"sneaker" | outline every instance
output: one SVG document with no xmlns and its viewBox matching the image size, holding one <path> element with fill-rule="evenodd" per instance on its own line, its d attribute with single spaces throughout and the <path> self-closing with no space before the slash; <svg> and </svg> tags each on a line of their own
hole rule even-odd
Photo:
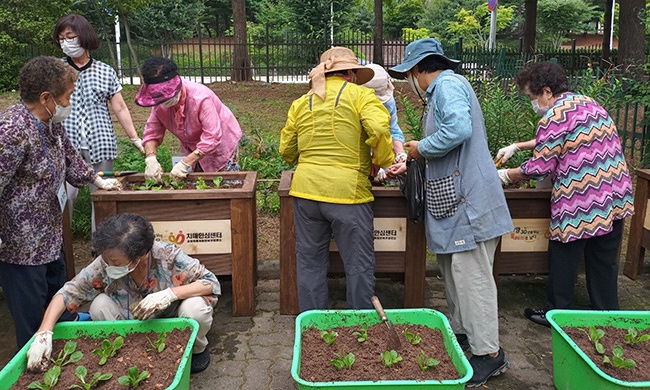
<svg viewBox="0 0 650 390">
<path fill-rule="evenodd" d="M 89 313 L 87 312 L 77 312 L 77 321 L 90 321 L 92 320 Z"/>
<path fill-rule="evenodd" d="M 463 352 L 470 352 L 471 350 L 469 343 L 468 338 L 466 334 L 455 334 L 456 339 Z"/>
<path fill-rule="evenodd" d="M 498 355 L 495 357 L 490 356 L 489 354 L 480 356 L 474 355 L 470 358 L 469 362 L 474 372 L 472 377 L 466 384 L 467 387 L 477 387 L 483 385 L 491 377 L 496 376 L 506 371 L 507 371 L 509 363 L 502 348 L 499 348 Z"/>
<path fill-rule="evenodd" d="M 524 309 L 524 316 L 531 321 L 549 328 L 552 327 L 546 318 L 546 314 L 547 310 L 545 309 L 529 308 Z"/>
<path fill-rule="evenodd" d="M 192 354 L 191 367 L 190 371 L 192 374 L 200 372 L 204 370 L 209 366 L 210 362 L 210 355 L 207 347 L 203 352 L 194 354 Z"/>
</svg>

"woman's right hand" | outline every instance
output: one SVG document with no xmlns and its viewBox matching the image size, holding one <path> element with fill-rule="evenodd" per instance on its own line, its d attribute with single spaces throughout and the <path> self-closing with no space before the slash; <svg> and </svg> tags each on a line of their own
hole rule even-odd
<svg viewBox="0 0 650 390">
<path fill-rule="evenodd" d="M 150 156 L 145 158 L 146 167 L 145 170 L 145 178 L 155 178 L 159 183 L 162 177 L 163 170 L 157 159 L 155 155 Z"/>
<path fill-rule="evenodd" d="M 44 371 L 47 369 L 52 350 L 52 336 L 53 332 L 49 330 L 43 330 L 35 333 L 34 339 L 27 352 L 27 369 L 31 371 Z"/>
<path fill-rule="evenodd" d="M 406 173 L 407 168 L 406 163 L 399 163 L 389 166 L 391 167 L 386 168 L 386 172 L 389 177 L 395 177 L 400 175 Z"/>
</svg>

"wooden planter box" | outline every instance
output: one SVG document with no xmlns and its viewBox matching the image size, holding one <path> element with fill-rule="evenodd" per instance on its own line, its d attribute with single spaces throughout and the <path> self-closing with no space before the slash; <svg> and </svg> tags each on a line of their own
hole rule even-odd
<svg viewBox="0 0 650 390">
<path fill-rule="evenodd" d="M 514 226 L 514 232 L 502 236 L 496 251 L 493 272 L 496 280 L 500 274 L 548 273 L 548 262 L 547 255 L 550 224 L 550 203 L 551 189 L 503 189 Z"/>
<path fill-rule="evenodd" d="M 650 248 L 650 215 L 648 215 L 648 205 L 650 201 L 650 169 L 636 169 L 636 186 L 634 198 L 634 214 L 631 219 L 625 263 L 624 268 L 624 274 L 634 281 L 638 274 L 643 272 L 644 259 L 646 248 Z"/>
<path fill-rule="evenodd" d="M 193 189 L 148 191 L 114 191 L 96 190 L 91 195 L 94 207 L 97 226 L 108 218 L 119 213 L 135 213 L 144 216 L 153 224 L 157 239 L 176 243 L 188 254 L 198 259 L 211 271 L 217 275 L 232 275 L 233 316 L 254 316 L 254 287 L 257 281 L 257 270 L 256 199 L 255 186 L 258 172 L 219 172 L 209 173 L 189 173 L 188 181 L 196 180 L 200 175 L 208 183 L 213 177 L 222 176 L 225 180 L 243 180 L 242 188 L 228 188 L 197 190 Z M 144 182 L 144 174 L 137 174 L 121 178 L 123 184 Z"/>
<path fill-rule="evenodd" d="M 373 209 L 375 221 L 375 243 L 376 273 L 401 273 L 404 277 L 404 307 L 422 307 L 424 303 L 424 290 L 426 271 L 426 245 L 424 224 L 415 224 L 408 222 L 406 200 L 397 187 L 373 187 L 372 191 L 375 198 Z M 278 190 L 280 198 L 280 314 L 299 314 L 297 290 L 296 269 L 295 234 L 293 215 L 292 198 L 289 193 L 293 171 L 283 171 Z M 344 272 L 340 256 L 336 248 L 330 247 L 330 272 Z"/>
</svg>

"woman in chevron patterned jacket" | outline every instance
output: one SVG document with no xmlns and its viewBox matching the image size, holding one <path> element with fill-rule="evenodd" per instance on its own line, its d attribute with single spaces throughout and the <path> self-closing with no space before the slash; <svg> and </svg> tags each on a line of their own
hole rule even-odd
<svg viewBox="0 0 650 390">
<path fill-rule="evenodd" d="M 569 92 L 567 78 L 561 66 L 550 62 L 533 63 L 523 69 L 517 77 L 517 84 L 530 98 L 534 110 L 542 117 L 538 124 L 532 158 L 523 163 L 519 168 L 498 170 L 504 184 L 524 179 L 549 177 L 552 183 L 550 237 L 548 250 L 549 272 L 547 283 L 547 302 L 544 308 L 526 308 L 523 314 L 533 322 L 550 327 L 545 315 L 548 310 L 573 308 L 575 295 L 575 280 L 580 260 L 584 257 L 587 287 L 591 308 L 597 310 L 619 310 L 617 287 L 619 246 L 621 242 L 624 218 L 633 214 L 633 196 L 631 179 L 614 122 L 606 110 L 590 97 Z"/>
</svg>

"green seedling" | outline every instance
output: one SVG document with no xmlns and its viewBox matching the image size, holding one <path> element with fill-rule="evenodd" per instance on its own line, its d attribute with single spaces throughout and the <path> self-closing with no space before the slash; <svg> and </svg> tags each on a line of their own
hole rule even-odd
<svg viewBox="0 0 650 390">
<path fill-rule="evenodd" d="M 604 354 L 605 350 L 603 346 L 599 340 L 603 338 L 605 334 L 604 330 L 596 328 L 595 326 L 592 326 L 587 329 L 582 329 L 583 332 L 587 334 L 588 338 L 591 340 L 599 354 Z"/>
<path fill-rule="evenodd" d="M 625 343 L 628 344 L 635 344 L 643 342 L 650 340 L 650 334 L 647 334 L 639 335 L 638 330 L 636 327 L 631 327 L 629 328 L 628 329 L 628 333 L 624 336 L 625 338 Z"/>
<path fill-rule="evenodd" d="M 344 368 L 349 369 L 351 368 L 355 360 L 355 355 L 352 353 L 348 353 L 348 354 L 344 356 L 337 354 L 336 353 L 337 358 L 335 359 L 331 359 L 331 363 L 338 369 L 336 370 L 340 370 Z"/>
<path fill-rule="evenodd" d="M 328 332 L 324 330 L 320 333 L 322 339 L 329 345 L 331 345 L 335 342 L 337 335 L 337 333 L 333 331 Z"/>
<path fill-rule="evenodd" d="M 92 353 L 100 357 L 99 365 L 104 365 L 109 357 L 113 357 L 116 353 L 124 344 L 124 340 L 122 336 L 117 336 L 112 343 L 107 339 L 103 340 L 100 348 L 94 349 Z"/>
<path fill-rule="evenodd" d="M 172 188 L 183 189 L 186 183 L 181 181 L 182 182 L 172 181 L 170 184 L 170 185 Z"/>
<path fill-rule="evenodd" d="M 398 354 L 395 350 L 389 350 L 391 351 L 386 351 L 382 353 L 381 357 L 383 364 L 387 367 L 389 367 L 403 360 L 404 359 L 400 356 Z"/>
<path fill-rule="evenodd" d="M 417 360 L 418 364 L 423 372 L 428 371 L 429 368 L 435 366 L 439 364 L 438 360 L 432 358 L 428 358 L 424 350 L 421 350 L 420 354 L 417 356 Z"/>
<path fill-rule="evenodd" d="M 165 186 L 170 187 L 172 182 L 172 179 L 170 175 L 163 175 L 161 178 L 162 184 Z"/>
<path fill-rule="evenodd" d="M 65 345 L 63 349 L 59 353 L 56 359 L 49 359 L 57 366 L 63 367 L 68 364 L 73 363 L 80 361 L 83 357 L 83 353 L 79 351 L 75 351 L 77 346 L 77 343 L 73 341 L 68 341 Z"/>
<path fill-rule="evenodd" d="M 202 177 L 198 177 L 197 181 L 196 182 L 196 189 L 199 190 L 203 190 L 211 188 L 205 183 L 205 181 Z"/>
<path fill-rule="evenodd" d="M 419 344 L 421 341 L 421 337 L 417 334 L 412 333 L 408 331 L 408 328 L 405 328 L 404 333 L 406 339 L 410 344 L 415 345 Z"/>
<path fill-rule="evenodd" d="M 633 359 L 627 358 L 627 359 L 623 357 L 623 350 L 621 346 L 618 345 L 614 346 L 612 351 L 613 355 L 611 359 L 607 356 L 603 356 L 603 363 L 610 364 L 614 367 L 619 368 L 625 368 L 630 369 L 635 367 L 636 363 Z"/>
<path fill-rule="evenodd" d="M 214 188 L 218 188 L 220 187 L 222 182 L 223 182 L 223 177 L 219 176 L 216 177 L 212 179 L 212 180 L 214 184 Z"/>
<path fill-rule="evenodd" d="M 107 373 L 103 374 L 99 372 L 97 372 L 94 374 L 89 382 L 86 382 L 85 379 L 88 373 L 85 366 L 78 366 L 75 370 L 75 374 L 79 379 L 81 384 L 73 384 L 68 388 L 78 388 L 82 389 L 89 390 L 97 386 L 100 381 L 105 381 L 111 379 L 113 374 L 111 373 Z"/>
<path fill-rule="evenodd" d="M 157 184 L 157 180 L 154 178 L 146 178 L 145 181 L 144 185 L 140 186 L 133 187 L 137 190 L 158 190 L 162 189 L 162 186 Z"/>
<path fill-rule="evenodd" d="M 365 323 L 363 323 L 361 329 L 352 333 L 353 336 L 357 337 L 357 341 L 361 343 L 367 340 L 367 333 L 368 325 Z"/>
<path fill-rule="evenodd" d="M 144 380 L 150 376 L 150 374 L 147 370 L 140 372 L 137 366 L 131 366 L 128 370 L 128 375 L 118 377 L 118 382 L 119 384 L 131 387 L 136 387 Z"/>
<path fill-rule="evenodd" d="M 165 342 L 166 338 L 166 332 L 161 332 L 158 336 L 157 340 L 153 342 L 147 336 L 147 339 L 149 343 L 153 348 L 153 350 L 155 350 L 159 353 L 160 353 L 164 350 L 166 346 Z"/>
<path fill-rule="evenodd" d="M 46 372 L 43 377 L 43 384 L 39 381 L 34 381 L 28 385 L 28 389 L 33 389 L 48 390 L 55 386 L 58 381 L 61 371 L 61 367 L 57 365 Z"/>
</svg>

